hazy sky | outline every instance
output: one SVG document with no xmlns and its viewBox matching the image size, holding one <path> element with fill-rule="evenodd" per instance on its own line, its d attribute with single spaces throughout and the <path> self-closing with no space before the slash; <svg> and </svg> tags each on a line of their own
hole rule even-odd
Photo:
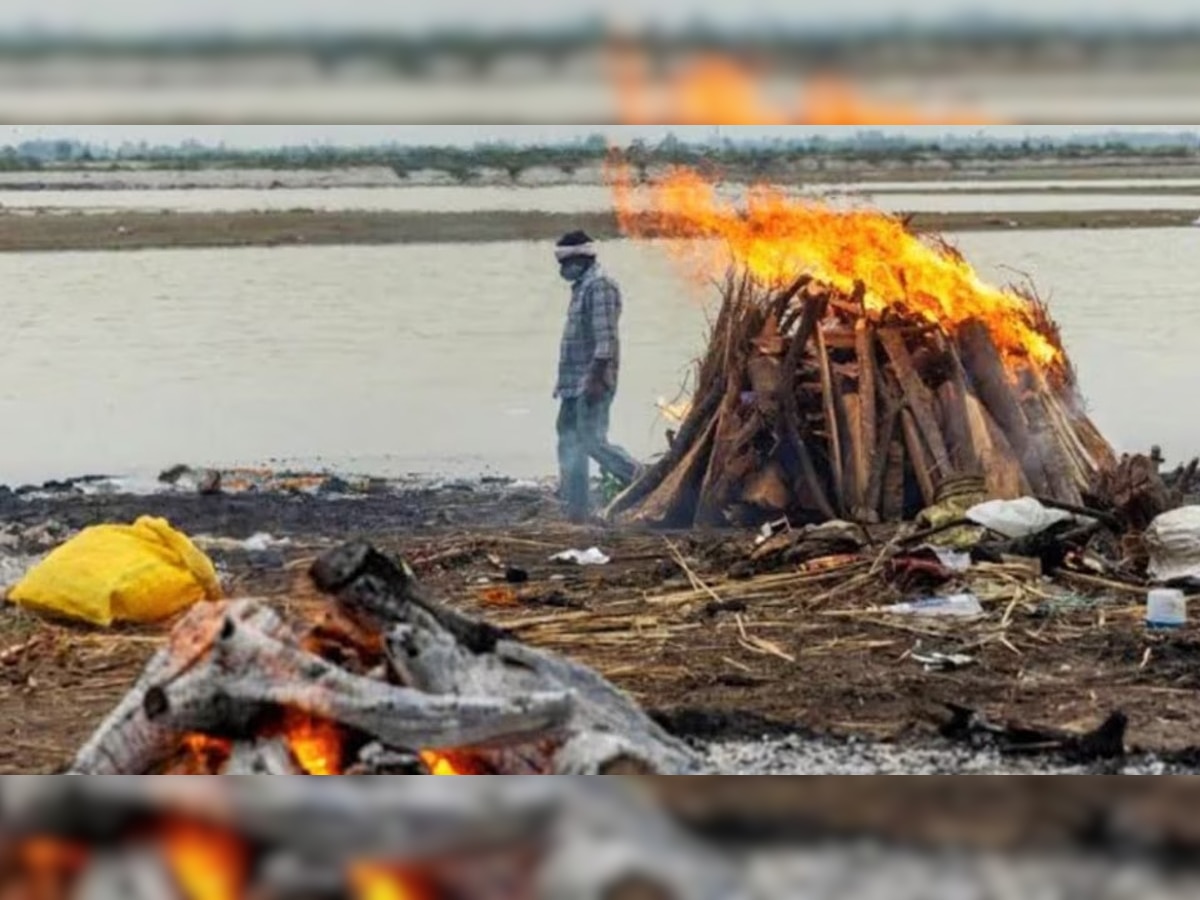
<svg viewBox="0 0 1200 900">
<path fill-rule="evenodd" d="M 80 28 L 98 32 L 144 32 L 168 29 L 231 27 L 260 30 L 265 29 L 327 27 L 382 27 L 412 29 L 455 23 L 540 25 L 576 21 L 601 9 L 622 20 L 639 22 L 651 19 L 669 24 L 687 21 L 698 14 L 714 22 L 755 23 L 783 22 L 812 24 L 902 17 L 909 20 L 936 19 L 950 15 L 977 12 L 1046 21 L 1095 22 L 1102 19 L 1170 20 L 1199 18 L 1194 0 L 1144 0 L 1134 5 L 1122 0 L 920 0 L 840 0 L 835 4 L 808 3 L 799 0 L 611 0 L 602 5 L 593 0 L 443 0 L 434 3 L 417 0 L 4 0 L 0 5 L 0 27 Z"/>
<path fill-rule="evenodd" d="M 472 144 L 494 139 L 525 143 L 552 142 L 601 132 L 625 139 L 641 136 L 658 140 L 668 132 L 702 138 L 712 135 L 713 126 L 669 126 L 544 125 L 540 126 L 331 125 L 50 125 L 38 126 L 11 125 L 0 127 L 0 145 L 41 138 L 69 138 L 109 144 L 144 140 L 152 143 L 175 144 L 193 138 L 209 144 L 225 143 L 233 146 L 250 147 L 327 142 L 342 145 L 357 145 L 390 142 L 445 144 Z M 984 132 L 1014 137 L 1045 134 L 1063 136 L 1073 133 L 1109 130 L 1112 126 L 1010 126 L 954 128 L 937 126 L 892 128 L 887 130 L 910 133 Z M 857 127 L 834 127 L 722 126 L 723 135 L 753 137 L 817 133 L 842 134 L 863 130 Z M 1119 126 L 1124 131 L 1200 131 L 1200 126 Z"/>
</svg>

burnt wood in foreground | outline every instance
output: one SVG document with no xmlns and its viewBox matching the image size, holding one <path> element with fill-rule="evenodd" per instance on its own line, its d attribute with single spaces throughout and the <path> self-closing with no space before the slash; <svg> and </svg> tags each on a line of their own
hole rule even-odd
<svg viewBox="0 0 1200 900">
<path fill-rule="evenodd" d="M 573 699 L 565 693 L 493 696 L 437 696 L 377 679 L 355 675 L 301 648 L 281 618 L 266 606 L 250 599 L 236 602 L 198 605 L 177 627 L 171 643 L 75 760 L 69 774 L 153 774 L 165 765 L 187 735 L 196 733 L 220 737 L 254 738 L 267 718 L 286 711 L 333 723 L 396 748 L 434 750 L 505 746 L 534 741 L 559 733 L 570 715 Z"/>
<path fill-rule="evenodd" d="M 336 590 L 339 606 L 355 621 L 378 615 L 387 631 L 387 656 L 400 681 L 430 696 L 491 697 L 498 701 L 533 696 L 569 696 L 572 701 L 561 744 L 549 752 L 547 763 L 555 774 L 616 774 L 622 772 L 671 775 L 698 774 L 702 767 L 691 750 L 652 721 L 632 700 L 590 669 L 562 657 L 517 642 L 460 615 L 448 615 L 444 608 L 423 596 L 411 574 L 369 546 L 358 544 L 340 548 L 316 563 L 313 572 L 319 589 Z"/>
<path fill-rule="evenodd" d="M 312 769 L 300 758 L 304 729 L 323 728 L 331 735 L 315 768 L 371 774 L 410 770 L 420 753 L 463 755 L 472 763 L 464 770 L 497 775 L 701 774 L 702 764 L 690 748 L 657 725 L 629 698 L 594 671 L 565 658 L 524 645 L 488 624 L 447 608 L 424 594 L 406 563 L 394 562 L 366 544 L 350 543 L 317 560 L 311 573 L 319 589 L 331 593 L 328 622 L 294 627 L 264 603 L 249 599 L 197 606 L 178 624 L 167 646 L 75 759 L 69 774 L 141 775 L 166 773 L 289 774 Z M 215 740 L 215 760 L 196 760 L 196 739 L 206 755 Z M 351 643 L 328 643 L 335 632 Z"/>
<path fill-rule="evenodd" d="M 251 896 L 305 896 L 303 888 L 321 884 L 335 898 L 354 896 L 345 881 L 356 865 L 368 861 L 415 872 L 435 888 L 434 896 L 478 900 L 511 900 L 529 896 L 551 900 L 617 900 L 641 896 L 679 900 L 749 900 L 739 869 L 712 848 L 697 843 L 676 826 L 635 782 L 611 779 L 463 779 L 456 782 L 406 778 L 342 779 L 109 778 L 88 780 L 18 775 L 0 784 L 0 829 L 14 841 L 35 837 L 81 837 L 71 824 L 80 818 L 114 823 L 110 829 L 86 835 L 86 845 L 99 848 L 88 861 L 82 878 L 89 897 L 105 900 L 128 897 L 160 900 L 178 895 L 166 890 L 161 860 L 127 838 L 145 831 L 128 825 L 190 820 L 238 837 L 265 859 L 251 868 Z M 147 895 L 129 886 L 144 883 L 161 892 Z M 514 888 L 509 880 L 525 874 L 531 884 Z M 628 893 L 635 886 L 652 894 Z"/>
</svg>

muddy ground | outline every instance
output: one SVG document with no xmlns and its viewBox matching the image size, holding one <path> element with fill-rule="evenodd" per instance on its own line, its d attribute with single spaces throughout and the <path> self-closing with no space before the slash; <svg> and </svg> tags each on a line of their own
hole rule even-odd
<svg viewBox="0 0 1200 900">
<path fill-rule="evenodd" d="M 406 557 L 437 595 L 458 606 L 487 616 L 526 640 L 570 654 L 598 668 L 680 733 L 708 740 L 752 740 L 767 736 L 806 734 L 922 746 L 941 743 L 950 704 L 981 711 L 989 720 L 1088 731 L 1118 710 L 1128 715 L 1132 750 L 1195 759 L 1200 731 L 1200 628 L 1153 635 L 1141 623 L 1141 599 L 1132 591 L 1081 599 L 1051 613 L 1012 614 L 1006 640 L 979 640 L 976 633 L 924 629 L 855 612 L 904 598 L 895 588 L 851 594 L 833 610 L 812 591 L 835 592 L 846 579 L 837 572 L 809 577 L 804 588 L 763 588 L 727 577 L 731 566 L 754 545 L 746 534 L 669 534 L 573 528 L 560 521 L 554 499 L 540 488 L 463 485 L 337 498 L 304 495 L 160 496 L 0 495 L 0 549 L 11 572 L 86 525 L 160 515 L 199 540 L 217 562 L 232 593 L 285 599 L 308 593 L 307 566 L 324 548 L 360 537 Z M 122 695 L 165 633 L 165 628 L 105 632 L 46 624 L 8 606 L 0 608 L 0 717 L 11 737 L 0 745 L 0 773 L 48 772 L 63 764 Z M 969 651 L 977 663 L 959 671 L 927 672 L 912 653 Z M 613 558 L 607 567 L 583 568 L 550 562 L 554 552 L 599 546 Z M 247 550 L 238 543 L 262 532 L 288 542 Z M 760 584 L 777 584 L 778 573 Z"/>
<path fill-rule="evenodd" d="M 298 210 L 281 212 L 213 212 L 6 213 L 0 216 L 0 252 L 131 250 L 158 248 L 214 248 L 263 246 L 385 245 L 423 243 L 469 243 L 521 240 L 551 240 L 570 229 L 582 227 L 602 240 L 622 236 L 615 215 L 608 213 L 569 213 L 488 211 L 467 213 L 421 212 L 330 212 Z M 920 213 L 911 216 L 912 227 L 919 231 L 948 232 L 1032 229 L 1160 228 L 1192 226 L 1196 216 L 1193 210 L 1101 210 L 1095 211 L 978 212 Z"/>
</svg>

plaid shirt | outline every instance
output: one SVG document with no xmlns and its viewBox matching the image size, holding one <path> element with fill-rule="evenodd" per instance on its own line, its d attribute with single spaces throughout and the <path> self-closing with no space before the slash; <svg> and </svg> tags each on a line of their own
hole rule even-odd
<svg viewBox="0 0 1200 900">
<path fill-rule="evenodd" d="M 622 299 L 619 287 L 595 264 L 581 280 L 572 286 L 572 295 L 561 345 L 559 369 L 555 398 L 576 399 L 584 395 L 586 381 L 595 361 L 607 361 L 605 379 L 610 390 L 616 391 L 620 364 L 619 322 L 622 310 Z"/>
</svg>

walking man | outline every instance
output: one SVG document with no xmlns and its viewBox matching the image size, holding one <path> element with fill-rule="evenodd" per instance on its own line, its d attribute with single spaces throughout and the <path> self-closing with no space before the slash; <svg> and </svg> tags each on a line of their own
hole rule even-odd
<svg viewBox="0 0 1200 900">
<path fill-rule="evenodd" d="M 620 362 L 619 325 L 623 301 L 618 285 L 601 270 L 594 241 L 585 232 L 577 231 L 562 237 L 555 250 L 562 277 L 571 284 L 571 297 L 562 341 L 555 399 L 562 401 L 557 424 L 561 495 L 572 523 L 583 523 L 589 519 L 590 461 L 594 459 L 603 470 L 625 486 L 634 482 L 641 467 L 626 451 L 608 441 L 610 414 L 618 385 Z"/>
</svg>

